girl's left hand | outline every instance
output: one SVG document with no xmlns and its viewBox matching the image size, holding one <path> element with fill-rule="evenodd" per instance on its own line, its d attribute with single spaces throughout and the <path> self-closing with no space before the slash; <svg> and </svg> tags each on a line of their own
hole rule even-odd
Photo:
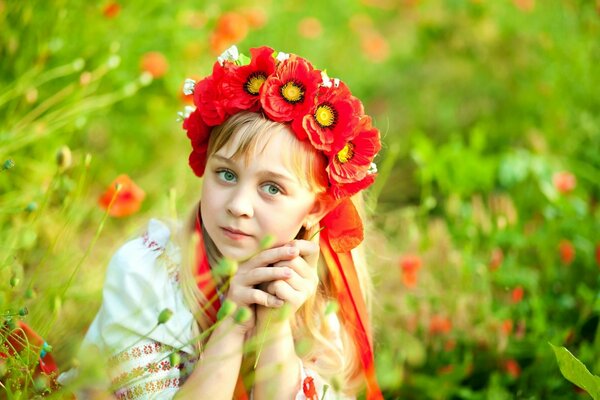
<svg viewBox="0 0 600 400">
<path fill-rule="evenodd" d="M 292 246 L 299 249 L 299 256 L 289 260 L 280 261 L 274 264 L 273 267 L 288 267 L 293 270 L 292 277 L 282 280 L 276 280 L 266 284 L 266 291 L 284 301 L 291 306 L 292 310 L 291 316 L 311 297 L 316 293 L 319 281 L 317 266 L 320 250 L 318 242 L 303 240 L 294 240 L 287 246 Z"/>
</svg>

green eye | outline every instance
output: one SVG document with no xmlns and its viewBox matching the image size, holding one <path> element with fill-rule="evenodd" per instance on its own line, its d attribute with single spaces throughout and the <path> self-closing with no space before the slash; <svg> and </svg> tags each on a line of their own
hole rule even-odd
<svg viewBox="0 0 600 400">
<path fill-rule="evenodd" d="M 264 190 L 267 194 L 272 195 L 276 195 L 281 193 L 281 191 L 279 187 L 273 184 L 268 184 L 264 185 Z"/>
<path fill-rule="evenodd" d="M 231 182 L 235 181 L 236 177 L 234 173 L 228 170 L 222 170 L 217 172 L 219 178 L 227 182 Z"/>
</svg>

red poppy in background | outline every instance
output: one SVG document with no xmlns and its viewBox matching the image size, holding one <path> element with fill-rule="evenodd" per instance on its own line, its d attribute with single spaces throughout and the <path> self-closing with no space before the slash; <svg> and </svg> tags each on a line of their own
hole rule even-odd
<svg viewBox="0 0 600 400">
<path fill-rule="evenodd" d="M 117 17 L 121 10 L 121 7 L 119 3 L 115 2 L 109 2 L 104 6 L 103 10 L 103 14 L 106 18 L 111 19 Z"/>
<path fill-rule="evenodd" d="M 489 265 L 491 270 L 494 271 L 498 269 L 501 265 L 503 261 L 504 256 L 503 252 L 501 248 L 495 248 L 492 250 L 490 263 Z"/>
<path fill-rule="evenodd" d="M 307 135 L 314 147 L 327 153 L 331 152 L 334 147 L 342 147 L 353 134 L 351 128 L 358 125 L 360 117 L 363 113 L 362 104 L 358 99 L 352 96 L 349 89 L 342 81 L 336 87 L 332 82 L 330 87 L 320 86 L 316 103 L 311 107 L 303 118 L 295 119 L 292 124 L 293 129 L 298 137 L 302 140 Z"/>
<path fill-rule="evenodd" d="M 163 76 L 167 72 L 168 68 L 168 63 L 166 57 L 161 53 L 156 51 L 152 51 L 144 54 L 140 62 L 140 66 L 141 70 L 150 73 L 155 79 Z"/>
<path fill-rule="evenodd" d="M 511 319 L 507 319 L 503 321 L 502 320 L 501 328 L 501 332 L 506 336 L 510 335 L 512 333 L 513 329 L 513 322 Z"/>
<path fill-rule="evenodd" d="M 128 216 L 138 211 L 145 196 L 145 192 L 134 183 L 127 175 L 124 174 L 117 177 L 109 186 L 103 194 L 99 197 L 98 202 L 101 208 L 107 210 L 114 196 L 117 195 L 109 211 L 109 215 L 115 217 L 123 217 Z M 117 184 L 122 185 L 117 194 Z"/>
<path fill-rule="evenodd" d="M 215 29 L 210 39 L 211 47 L 212 51 L 216 54 L 220 54 L 224 50 L 231 45 L 240 41 L 245 38 L 249 30 L 247 17 L 237 12 L 228 12 L 221 15 L 217 21 Z"/>
<path fill-rule="evenodd" d="M 600 244 L 597 244 L 595 250 L 595 259 L 599 267 L 600 267 Z"/>
<path fill-rule="evenodd" d="M 249 26 L 256 29 L 260 28 L 266 25 L 267 19 L 268 19 L 266 13 L 262 9 L 256 8 L 251 8 L 253 9 L 248 9 L 240 11 L 246 20 Z"/>
<path fill-rule="evenodd" d="M 222 78 L 225 73 L 225 68 L 219 62 L 215 62 L 212 75 L 208 76 L 197 83 L 194 92 L 194 103 L 199 111 L 204 122 L 209 126 L 214 126 L 219 125 L 225 121 L 228 115 L 225 109 L 221 82 Z"/>
<path fill-rule="evenodd" d="M 314 69 L 312 65 L 304 59 L 295 55 L 291 55 L 288 59 L 283 61 L 275 73 L 270 76 L 264 84 L 260 98 L 264 111 L 271 120 L 278 122 L 287 122 L 303 116 L 309 108 L 313 106 L 313 102 L 321 79 L 321 75 L 319 71 Z"/>
<path fill-rule="evenodd" d="M 573 245 L 569 240 L 564 239 L 560 241 L 558 248 L 560 259 L 563 264 L 567 266 L 571 264 L 574 260 L 575 256 L 575 249 Z"/>
<path fill-rule="evenodd" d="M 452 328 L 452 324 L 451 320 L 447 317 L 440 315 L 435 315 L 431 317 L 429 324 L 429 334 L 446 334 L 450 332 Z"/>
<path fill-rule="evenodd" d="M 322 35 L 323 29 L 320 20 L 314 17 L 307 17 L 300 20 L 298 24 L 298 32 L 300 36 L 310 39 L 315 39 Z"/>
<path fill-rule="evenodd" d="M 576 177 L 569 172 L 565 171 L 554 173 L 553 178 L 553 183 L 556 189 L 562 194 L 567 194 L 571 192 L 575 189 L 576 185 Z"/>
<path fill-rule="evenodd" d="M 511 294 L 511 298 L 513 303 L 518 303 L 521 301 L 522 301 L 524 294 L 524 289 L 520 286 L 518 286 L 514 288 Z"/>
<path fill-rule="evenodd" d="M 417 271 L 421 268 L 422 262 L 420 257 L 416 255 L 409 254 L 401 257 L 400 264 L 403 284 L 408 288 L 412 288 L 416 287 L 417 283 Z"/>
<path fill-rule="evenodd" d="M 511 376 L 515 379 L 519 377 L 521 373 L 521 369 L 520 366 L 516 360 L 512 359 L 509 359 L 504 362 L 504 370 Z"/>
<path fill-rule="evenodd" d="M 275 71 L 275 60 L 273 56 L 274 50 L 264 45 L 263 47 L 250 49 L 251 57 L 251 62 L 247 65 L 229 69 L 225 75 L 222 84 L 222 90 L 226 100 L 226 106 L 228 113 L 233 114 L 241 110 L 246 110 L 254 112 L 260 110 L 260 91 L 267 78 Z"/>
<path fill-rule="evenodd" d="M 390 51 L 389 44 L 385 38 L 382 34 L 374 30 L 369 30 L 361 34 L 361 47 L 363 52 L 368 59 L 373 62 L 377 63 L 384 62 L 389 56 Z"/>
<path fill-rule="evenodd" d="M 514 5 L 520 10 L 526 12 L 532 12 L 535 7 L 535 0 L 513 0 Z"/>
</svg>

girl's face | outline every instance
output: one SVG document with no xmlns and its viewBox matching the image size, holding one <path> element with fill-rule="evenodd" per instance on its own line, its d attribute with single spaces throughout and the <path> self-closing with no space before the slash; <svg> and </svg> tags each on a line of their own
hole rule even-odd
<svg viewBox="0 0 600 400">
<path fill-rule="evenodd" d="M 309 220 L 312 224 L 318 213 L 316 195 L 300 182 L 295 174 L 284 160 L 286 150 L 290 149 L 289 139 L 284 136 L 294 134 L 284 129 L 273 130 L 263 150 L 259 145 L 247 164 L 242 156 L 235 160 L 231 158 L 239 144 L 239 135 L 234 134 L 228 143 L 208 158 L 202 189 L 201 214 L 204 227 L 220 252 L 225 257 L 240 261 L 249 258 L 260 250 L 261 239 L 270 234 L 275 238 L 274 247 L 282 245 L 293 240 L 302 226 Z"/>
</svg>

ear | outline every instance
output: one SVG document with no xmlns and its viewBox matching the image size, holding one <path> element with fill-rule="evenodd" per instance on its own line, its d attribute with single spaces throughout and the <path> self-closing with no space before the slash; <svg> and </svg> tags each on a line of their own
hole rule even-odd
<svg viewBox="0 0 600 400">
<path fill-rule="evenodd" d="M 326 215 L 334 208 L 335 204 L 328 196 L 321 195 L 316 197 L 314 205 L 305 218 L 303 225 L 306 228 L 314 226 Z"/>
</svg>

